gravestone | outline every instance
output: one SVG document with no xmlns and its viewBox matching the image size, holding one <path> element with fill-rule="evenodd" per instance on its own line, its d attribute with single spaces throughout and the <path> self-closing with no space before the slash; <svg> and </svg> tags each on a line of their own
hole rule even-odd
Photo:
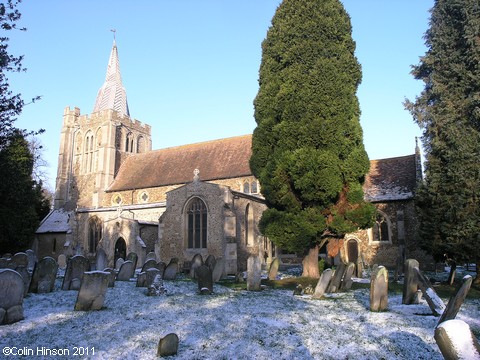
<svg viewBox="0 0 480 360">
<path fill-rule="evenodd" d="M 19 266 L 14 270 L 19 273 L 22 278 L 24 285 L 24 297 L 26 297 L 27 296 L 31 280 L 31 276 L 29 272 L 25 266 Z"/>
<path fill-rule="evenodd" d="M 303 291 L 303 286 L 300 284 L 298 284 L 294 290 L 293 294 L 294 296 L 298 296 L 302 295 Z"/>
<path fill-rule="evenodd" d="M 18 267 L 28 267 L 28 256 L 26 253 L 22 252 L 18 252 L 12 257 L 11 261 L 14 265 L 14 269 L 16 269 Z"/>
<path fill-rule="evenodd" d="M 438 316 L 442 314 L 445 309 L 445 305 L 442 300 L 437 294 L 428 280 L 421 272 L 417 266 L 414 269 L 417 275 L 418 285 L 422 291 L 423 295 L 429 306 L 432 311 L 433 315 Z"/>
<path fill-rule="evenodd" d="M 453 319 L 441 323 L 436 327 L 434 335 L 435 340 L 445 360 L 456 359 L 480 360 L 480 346 L 476 337 L 472 332 L 468 324 L 461 320 Z"/>
<path fill-rule="evenodd" d="M 467 275 L 462 279 L 462 283 L 458 286 L 456 291 L 454 295 L 450 298 L 446 307 L 442 314 L 438 323 L 439 324 L 445 321 L 451 320 L 455 319 L 455 318 L 469 291 L 472 284 L 473 279 L 470 275 Z"/>
<path fill-rule="evenodd" d="M 83 278 L 74 309 L 76 311 L 83 311 L 100 310 L 103 306 L 108 285 L 110 273 L 102 271 L 88 271 L 90 272 L 85 272 Z"/>
<path fill-rule="evenodd" d="M 322 273 L 319 280 L 316 285 L 315 290 L 312 296 L 313 299 L 319 299 L 323 297 L 330 284 L 333 274 L 333 273 L 332 269 L 325 269 Z"/>
<path fill-rule="evenodd" d="M 33 272 L 29 288 L 29 292 L 38 293 L 48 293 L 53 291 L 56 277 L 58 269 L 58 265 L 52 257 L 45 257 L 36 263 Z"/>
<path fill-rule="evenodd" d="M 201 254 L 195 254 L 191 262 L 190 270 L 189 274 L 190 278 L 195 279 L 196 277 L 196 269 L 201 266 L 203 265 L 203 259 Z"/>
<path fill-rule="evenodd" d="M 102 248 L 98 248 L 96 252 L 95 259 L 95 270 L 102 271 L 107 267 L 107 256 L 105 252 Z"/>
<path fill-rule="evenodd" d="M 177 354 L 178 350 L 179 340 L 178 335 L 174 333 L 171 333 L 165 336 L 166 337 L 161 338 L 158 345 L 157 356 L 162 357 L 172 356 Z"/>
<path fill-rule="evenodd" d="M 108 287 L 114 287 L 115 284 L 116 274 L 115 270 L 111 268 L 105 268 L 104 271 L 109 273 L 109 276 Z"/>
<path fill-rule="evenodd" d="M 247 261 L 247 290 L 252 291 L 261 291 L 261 262 L 259 256 L 250 256 Z"/>
<path fill-rule="evenodd" d="M 151 268 L 156 268 L 157 264 L 157 262 L 153 259 L 149 259 L 144 263 L 142 267 L 141 272 L 144 272 Z"/>
<path fill-rule="evenodd" d="M 57 259 L 58 267 L 63 270 L 66 268 L 67 263 L 67 259 L 65 254 L 60 254 Z"/>
<path fill-rule="evenodd" d="M 210 268 L 206 265 L 202 265 L 198 267 L 195 269 L 196 275 L 199 293 L 203 295 L 208 295 L 212 293 L 213 293 L 213 287 L 212 272 Z"/>
<path fill-rule="evenodd" d="M 154 251 L 150 251 L 146 256 L 146 257 L 145 261 L 152 260 L 154 260 L 156 263 L 156 255 Z"/>
<path fill-rule="evenodd" d="M 24 252 L 27 254 L 28 259 L 28 263 L 27 268 L 29 271 L 33 271 L 34 267 L 37 262 L 37 258 L 33 250 L 31 249 L 29 249 Z"/>
<path fill-rule="evenodd" d="M 416 273 L 414 269 L 419 268 L 419 264 L 417 260 L 413 259 L 408 259 L 405 261 L 404 272 L 404 281 L 402 299 L 402 304 L 410 305 L 414 303 L 415 298 L 418 288 L 418 284 L 417 277 Z"/>
<path fill-rule="evenodd" d="M 225 260 L 222 258 L 218 258 L 215 263 L 215 266 L 212 272 L 212 280 L 214 283 L 217 282 L 223 278 L 225 266 Z M 242 282 L 243 280 L 243 275 L 242 277 Z"/>
<path fill-rule="evenodd" d="M 153 283 L 157 275 L 161 278 L 161 276 L 160 271 L 156 268 L 150 268 L 145 272 L 146 274 L 146 279 L 145 286 L 148 287 Z"/>
<path fill-rule="evenodd" d="M 166 263 L 161 261 L 159 263 L 158 261 L 156 267 L 160 272 L 160 274 L 163 279 L 163 275 L 166 267 Z"/>
<path fill-rule="evenodd" d="M 127 256 L 125 260 L 126 261 L 132 261 L 133 265 L 134 265 L 134 269 L 136 269 L 138 260 L 138 255 L 134 252 L 130 252 Z"/>
<path fill-rule="evenodd" d="M 268 279 L 271 280 L 275 280 L 277 276 L 280 263 L 279 259 L 276 256 L 271 263 L 270 266 L 268 274 Z"/>
<path fill-rule="evenodd" d="M 353 283 L 352 277 L 354 273 L 355 269 L 355 265 L 353 262 L 349 262 L 346 267 L 345 273 L 340 288 L 340 290 L 350 290 Z"/>
<path fill-rule="evenodd" d="M 344 263 L 340 263 L 336 268 L 333 275 L 332 279 L 328 288 L 327 287 L 327 292 L 330 293 L 335 293 L 339 291 L 340 287 L 346 268 L 345 264 Z"/>
<path fill-rule="evenodd" d="M 8 259 L 3 257 L 1 258 L 0 259 L 0 269 L 4 269 L 11 268 L 11 263 L 10 259 Z"/>
<path fill-rule="evenodd" d="M 115 269 L 119 270 L 125 261 L 123 258 L 118 258 L 116 261 L 115 265 Z"/>
<path fill-rule="evenodd" d="M 132 278 L 134 277 L 135 269 L 133 261 L 127 260 L 121 266 L 117 275 L 116 281 L 128 281 Z"/>
<path fill-rule="evenodd" d="M 177 276 L 178 270 L 178 259 L 176 258 L 172 258 L 169 263 L 166 267 L 163 274 L 163 279 L 166 280 L 175 280 Z"/>
<path fill-rule="evenodd" d="M 62 285 L 62 290 L 79 290 L 80 288 L 83 276 L 86 271 L 90 271 L 90 263 L 88 259 L 81 255 L 75 255 L 67 262 L 67 266 L 64 277 Z"/>
<path fill-rule="evenodd" d="M 216 263 L 216 259 L 214 255 L 210 254 L 211 255 L 208 255 L 204 263 L 204 264 L 210 268 L 213 273 Z"/>
<path fill-rule="evenodd" d="M 154 279 L 151 285 L 148 286 L 147 295 L 148 296 L 158 296 L 166 294 L 166 290 L 167 291 L 163 285 L 163 281 L 161 277 L 157 274 Z"/>
<path fill-rule="evenodd" d="M 388 273 L 387 269 L 383 266 L 379 266 L 371 275 L 370 293 L 370 310 L 375 312 L 382 311 L 386 311 L 388 304 Z"/>
<path fill-rule="evenodd" d="M 24 319 L 23 308 L 24 286 L 23 279 L 19 273 L 11 269 L 0 269 L 0 325 L 14 323 Z"/>
<path fill-rule="evenodd" d="M 136 287 L 147 287 L 146 284 L 146 272 L 141 272 L 137 274 Z"/>
</svg>

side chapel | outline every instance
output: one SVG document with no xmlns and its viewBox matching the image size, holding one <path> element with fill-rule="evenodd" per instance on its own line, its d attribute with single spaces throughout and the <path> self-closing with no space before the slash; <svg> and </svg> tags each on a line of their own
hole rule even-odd
<svg viewBox="0 0 480 360">
<path fill-rule="evenodd" d="M 284 254 L 259 232 L 258 223 L 262 213 L 266 208 L 259 184 L 248 167 L 251 153 L 251 135 L 240 136 L 156 150 L 152 150 L 151 127 L 130 117 L 126 93 L 122 83 L 117 46 L 114 40 L 108 64 L 105 82 L 98 93 L 93 111 L 90 115 L 81 115 L 80 109 L 65 107 L 63 117 L 54 203 L 54 208 L 39 226 L 33 246 L 39 257 L 82 254 L 93 260 L 98 249 L 102 248 L 107 255 L 109 266 L 113 266 L 118 258 L 125 258 L 129 252 L 138 253 L 140 267 L 147 253 L 154 251 L 158 261 L 168 262 L 173 258 L 178 258 L 180 264 L 191 261 L 195 254 L 200 253 L 204 258 L 209 254 L 225 259 L 225 273 L 232 274 L 246 270 L 249 255 L 260 255 L 265 263 L 278 256 L 284 264 L 298 261 L 296 254 Z M 394 267 L 398 261 L 415 252 L 416 222 L 414 203 L 415 189 L 422 173 L 418 144 L 415 153 L 407 156 L 371 161 L 371 167 L 364 186 L 366 200 L 373 202 L 378 210 L 374 228 L 347 235 L 335 255 L 336 259 L 369 265 L 376 263 Z M 325 257 L 333 249 L 325 249 Z"/>
</svg>

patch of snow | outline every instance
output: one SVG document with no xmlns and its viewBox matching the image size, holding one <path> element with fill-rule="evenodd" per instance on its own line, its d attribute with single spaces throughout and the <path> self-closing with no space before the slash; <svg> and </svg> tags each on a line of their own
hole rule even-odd
<svg viewBox="0 0 480 360">
<path fill-rule="evenodd" d="M 456 353 L 459 357 L 459 359 L 470 359 L 468 360 L 480 359 L 480 355 L 474 345 L 472 341 L 470 328 L 468 324 L 461 320 L 453 319 L 441 323 L 437 328 L 443 328 L 451 341 Z"/>
<path fill-rule="evenodd" d="M 77 358 L 100 359 L 157 359 L 156 353 L 159 339 L 172 332 L 179 336 L 179 353 L 169 359 L 389 359 L 443 359 L 433 336 L 438 318 L 433 316 L 425 300 L 416 305 L 401 305 L 401 295 L 390 296 L 388 312 L 369 312 L 370 289 L 353 290 L 320 300 L 312 299 L 311 295 L 295 296 L 291 290 L 266 289 L 258 292 L 235 291 L 215 283 L 213 295 L 199 296 L 197 283 L 186 279 L 163 282 L 168 295 L 148 297 L 146 288 L 137 288 L 134 282 L 116 282 L 114 288 L 108 288 L 103 310 L 89 312 L 73 311 L 78 291 L 60 291 L 61 281 L 58 277 L 54 292 L 47 294 L 28 294 L 23 303 L 25 319 L 15 324 L 0 326 L 0 350 L 9 347 L 36 349 L 41 347 L 72 350 L 76 346 L 90 349 L 89 355 Z M 456 317 L 469 324 L 476 335 L 480 333 L 480 300 L 467 299 Z"/>
</svg>

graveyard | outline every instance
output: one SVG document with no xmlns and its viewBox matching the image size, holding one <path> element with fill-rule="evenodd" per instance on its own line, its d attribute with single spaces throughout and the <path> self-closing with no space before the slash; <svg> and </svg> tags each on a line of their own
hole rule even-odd
<svg viewBox="0 0 480 360">
<path fill-rule="evenodd" d="M 216 282 L 200 280 L 209 270 L 207 265 L 192 265 L 192 272 L 172 274 L 169 281 L 166 271 L 160 272 L 156 268 L 138 267 L 134 272 L 129 260 L 125 262 L 131 273 L 122 280 L 119 276 L 123 267 L 114 271 L 84 271 L 83 277 L 67 267 L 52 268 L 56 273 L 52 288 L 44 284 L 34 285 L 44 290 L 29 292 L 23 299 L 23 319 L 0 327 L 0 347 L 5 355 L 25 354 L 47 359 L 54 355 L 62 355 L 66 358 L 74 358 L 73 353 L 78 352 L 76 358 L 107 359 L 156 359 L 159 340 L 170 334 L 178 337 L 178 350 L 172 359 L 265 359 L 273 357 L 282 359 L 444 359 L 433 335 L 440 318 L 424 297 L 407 306 L 402 299 L 402 284 L 382 280 L 390 290 L 375 304 L 372 300 L 372 287 L 370 281 L 388 274 L 382 267 L 366 270 L 364 278 L 353 278 L 346 289 L 342 283 L 335 289 L 335 275 L 324 271 L 331 278 L 330 285 L 319 292 L 320 280 L 315 289 L 303 281 L 303 290 L 292 289 L 293 285 L 302 283 L 299 267 L 272 274 L 262 270 L 258 288 L 248 280 L 248 272 L 236 277 L 228 277 Z M 455 318 L 467 324 L 476 338 L 480 337 L 480 300 L 476 289 L 463 302 Z M 102 284 L 97 293 L 97 308 L 88 308 L 84 292 L 94 277 L 99 277 Z M 448 277 L 448 272 L 424 273 L 427 278 L 443 281 Z M 471 273 L 459 266 L 457 276 L 458 283 Z M 446 304 L 450 301 L 445 293 L 439 292 L 440 301 Z M 82 264 L 81 259 L 72 259 L 68 262 Z M 111 273 L 118 278 L 112 281 Z"/>
</svg>

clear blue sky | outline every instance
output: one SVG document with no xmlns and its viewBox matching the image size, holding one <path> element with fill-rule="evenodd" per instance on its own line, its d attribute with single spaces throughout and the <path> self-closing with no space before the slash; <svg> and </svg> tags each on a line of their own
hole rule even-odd
<svg viewBox="0 0 480 360">
<path fill-rule="evenodd" d="M 23 0 L 19 7 L 22 17 L 20 24 L 28 28 L 26 32 L 9 33 L 11 53 L 25 55 L 26 73 L 10 76 L 12 90 L 21 93 L 26 100 L 42 94 L 42 101 L 26 106 L 16 126 L 33 130 L 43 127 L 47 132 L 39 138 L 45 147 L 44 158 L 49 164 L 49 186 L 54 189 L 63 111 L 66 106 L 79 107 L 83 115 L 92 112 L 98 90 L 103 83 L 113 40 L 111 29 L 115 28 L 123 81 L 127 94 L 131 116 L 152 126 L 153 149 L 155 149 L 251 133 L 256 125 L 253 116 L 253 100 L 258 90 L 258 72 L 261 59 L 261 42 L 265 37 L 275 11 L 281 0 L 84 0 Z M 364 144 L 371 160 L 411 154 L 415 147 L 415 137 L 422 134 L 402 104 L 406 97 L 412 99 L 422 91 L 423 83 L 412 78 L 410 65 L 417 63 L 425 51 L 423 36 L 427 28 L 433 0 L 342 0 L 351 18 L 357 57 L 362 66 L 363 80 L 358 92 L 362 112 L 361 121 L 364 132 Z"/>
</svg>

